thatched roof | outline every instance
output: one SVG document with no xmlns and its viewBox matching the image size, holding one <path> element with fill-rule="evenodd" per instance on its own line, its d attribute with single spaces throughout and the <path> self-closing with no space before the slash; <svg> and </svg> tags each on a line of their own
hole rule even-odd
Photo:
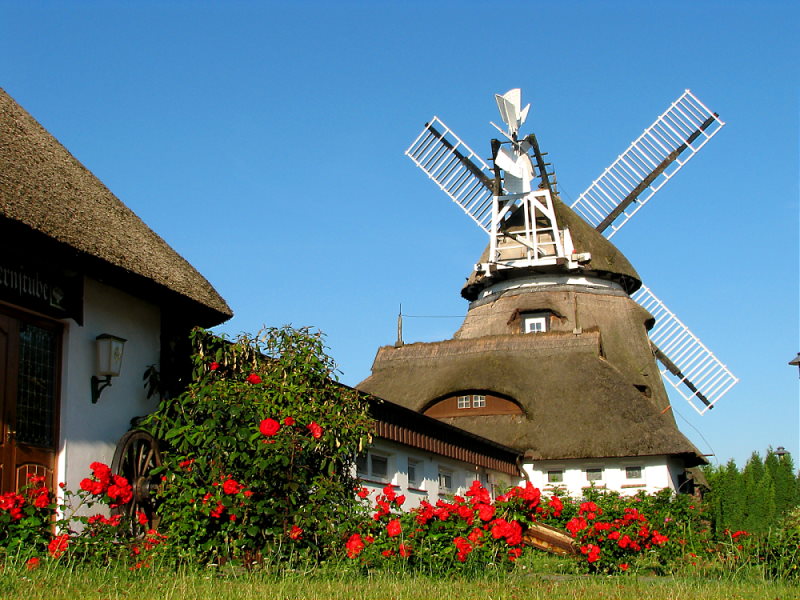
<svg viewBox="0 0 800 600">
<path fill-rule="evenodd" d="M 620 283 L 627 293 L 632 293 L 641 286 L 641 279 L 627 258 L 607 239 L 561 201 L 558 197 L 554 197 L 553 202 L 557 220 L 560 229 L 568 228 L 575 248 L 578 253 L 591 253 L 591 260 L 581 266 L 581 274 L 601 277 Z M 469 277 L 461 293 L 464 298 L 471 301 L 476 299 L 481 290 L 491 284 L 508 278 L 514 278 L 537 272 L 566 272 L 566 266 L 547 266 L 526 268 L 502 269 L 489 276 L 484 273 L 473 272 Z M 487 262 L 489 249 L 487 245 L 478 262 Z"/>
<path fill-rule="evenodd" d="M 63 249 L 73 251 L 75 262 L 94 276 L 101 272 L 103 279 L 133 290 L 145 289 L 193 314 L 196 324 L 211 326 L 232 317 L 232 312 L 224 300 L 204 277 L 148 227 L 32 117 L 0 88 L 0 226 L 22 236 L 27 231 L 44 239 L 55 241 Z"/>
<path fill-rule="evenodd" d="M 416 411 L 423 411 L 432 400 L 466 390 L 486 390 L 510 397 L 518 402 L 525 414 L 448 418 L 445 422 L 518 450 L 532 460 L 663 455 L 681 455 L 690 465 L 704 462 L 699 452 L 679 431 L 670 417 L 660 412 L 647 398 L 630 385 L 618 370 L 600 356 L 600 334 L 596 331 L 585 331 L 579 335 L 568 333 L 552 333 L 532 335 L 501 335 L 472 339 L 413 344 L 396 348 L 388 346 L 379 349 L 371 374 L 357 388 L 400 404 Z"/>
</svg>

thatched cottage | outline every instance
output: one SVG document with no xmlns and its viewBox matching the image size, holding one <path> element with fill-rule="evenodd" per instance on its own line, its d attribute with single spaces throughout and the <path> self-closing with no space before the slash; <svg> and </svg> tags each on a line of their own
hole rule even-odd
<svg viewBox="0 0 800 600">
<path fill-rule="evenodd" d="M 130 426 L 130 418 L 152 412 L 158 400 L 147 396 L 142 377 L 149 365 L 159 365 L 165 385 L 174 385 L 179 375 L 175 359 L 188 356 L 184 347 L 190 327 L 216 325 L 232 317 L 231 309 L 205 278 L 145 224 L 4 91 L 0 90 L 0 335 L 0 449 L 2 455 L 0 491 L 14 490 L 31 471 L 76 488 L 93 460 L 110 462 L 118 440 Z M 119 373 L 104 390 L 107 375 L 120 366 L 97 365 L 109 350 L 122 360 Z"/>
<path fill-rule="evenodd" d="M 463 323 L 452 339 L 431 343 L 396 344 L 379 348 L 369 377 L 356 387 L 519 451 L 524 456 L 524 475 L 539 487 L 564 486 L 576 495 L 589 484 L 625 492 L 670 488 L 687 492 L 691 487 L 686 470 L 706 461 L 677 428 L 647 334 L 654 317 L 629 297 L 641 284 L 638 274 L 617 248 L 555 197 L 553 201 L 559 226 L 569 229 L 575 252 L 591 257 L 577 268 L 566 263 L 472 272 L 461 294 L 470 304 Z M 485 264 L 488 250 L 479 261 Z"/>
</svg>

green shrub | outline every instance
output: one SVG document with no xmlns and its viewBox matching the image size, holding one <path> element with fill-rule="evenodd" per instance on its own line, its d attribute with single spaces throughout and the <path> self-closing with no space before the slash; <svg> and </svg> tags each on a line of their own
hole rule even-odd
<svg viewBox="0 0 800 600">
<path fill-rule="evenodd" d="M 163 470 L 165 480 L 159 509 L 162 531 L 169 537 L 169 545 L 179 556 L 206 561 L 240 559 L 249 562 L 260 561 L 265 553 L 286 558 L 297 555 L 321 557 L 338 544 L 342 529 L 355 517 L 358 507 L 354 493 L 353 460 L 366 441 L 370 424 L 366 402 L 354 391 L 334 382 L 334 362 L 325 355 L 321 334 L 288 328 L 266 329 L 253 337 L 243 335 L 231 342 L 197 329 L 191 337 L 195 348 L 193 382 L 181 396 L 163 400 L 157 410 L 142 425 L 167 444 Z"/>
</svg>

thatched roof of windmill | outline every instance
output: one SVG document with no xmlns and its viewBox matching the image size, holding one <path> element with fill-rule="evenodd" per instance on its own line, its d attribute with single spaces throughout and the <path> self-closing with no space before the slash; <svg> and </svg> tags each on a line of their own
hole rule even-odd
<svg viewBox="0 0 800 600">
<path fill-rule="evenodd" d="M 598 276 L 618 282 L 630 294 L 641 286 L 641 280 L 638 274 L 626 257 L 607 239 L 561 201 L 558 197 L 554 197 L 553 202 L 557 220 L 560 229 L 568 228 L 576 251 L 580 253 L 591 253 L 591 260 L 582 265 L 581 272 L 586 275 Z M 519 277 L 527 272 L 558 272 L 565 268 L 558 266 L 520 268 L 500 270 L 489 276 L 484 273 L 471 273 L 461 293 L 464 298 L 471 301 L 476 299 L 479 293 L 486 285 L 511 277 Z M 489 250 L 488 245 L 478 262 L 487 262 Z"/>
<path fill-rule="evenodd" d="M 92 274 L 102 273 L 102 279 L 133 290 L 144 290 L 149 294 L 155 294 L 192 312 L 197 324 L 211 326 L 232 317 L 232 311 L 224 300 L 204 277 L 143 222 L 65 148 L 4 91 L 0 88 L 0 228 L 22 238 L 35 235 L 70 256 L 74 263 Z"/>
<path fill-rule="evenodd" d="M 599 331 L 585 331 L 579 335 L 568 333 L 549 333 L 533 335 L 498 335 L 474 339 L 412 344 L 400 347 L 383 347 L 378 351 L 371 376 L 358 385 L 359 389 L 387 399 L 417 411 L 424 411 L 431 401 L 465 390 L 486 390 L 509 397 L 520 405 L 524 415 L 469 416 L 444 419 L 448 423 L 520 451 L 532 460 L 665 455 L 682 455 L 689 465 L 705 462 L 699 452 L 680 432 L 671 418 L 657 409 L 648 399 L 627 382 L 618 370 L 601 357 Z"/>
</svg>

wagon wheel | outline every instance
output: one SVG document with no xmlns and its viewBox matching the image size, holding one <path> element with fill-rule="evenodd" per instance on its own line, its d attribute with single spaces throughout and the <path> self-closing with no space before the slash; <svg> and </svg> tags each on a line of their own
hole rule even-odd
<svg viewBox="0 0 800 600">
<path fill-rule="evenodd" d="M 156 496 L 160 492 L 162 480 L 160 475 L 153 475 L 151 471 L 162 464 L 157 440 L 146 431 L 134 430 L 126 433 L 118 442 L 111 466 L 112 472 L 125 477 L 132 486 L 133 496 L 129 503 L 112 509 L 112 514 L 120 514 L 130 519 L 132 534 L 140 533 L 143 527 L 138 523 L 138 513 L 143 511 L 148 521 L 147 529 L 156 528 L 160 520 L 156 512 Z"/>
</svg>

